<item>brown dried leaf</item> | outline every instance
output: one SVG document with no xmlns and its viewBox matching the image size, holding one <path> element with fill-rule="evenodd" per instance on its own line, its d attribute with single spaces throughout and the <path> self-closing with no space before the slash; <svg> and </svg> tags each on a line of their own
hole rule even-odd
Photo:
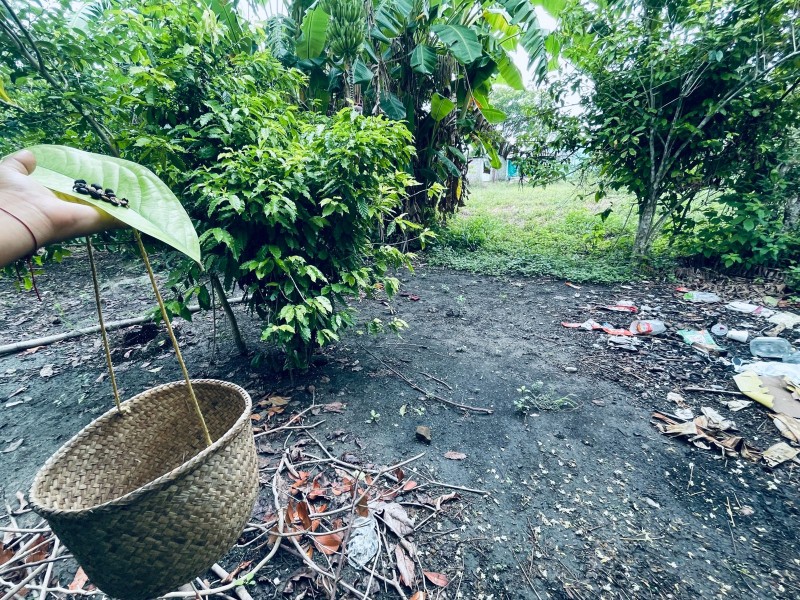
<svg viewBox="0 0 800 600">
<path fill-rule="evenodd" d="M 423 571 L 426 578 L 432 583 L 437 586 L 442 587 L 446 587 L 449 582 L 448 578 L 444 574 L 440 573 L 427 571 Z"/>
<path fill-rule="evenodd" d="M 341 544 L 342 538 L 341 533 L 330 533 L 332 534 L 318 535 L 313 536 L 313 541 L 318 550 L 324 554 L 331 555 L 337 552 Z"/>
<path fill-rule="evenodd" d="M 416 481 L 412 480 L 408 480 L 402 489 L 405 493 L 417 487 L 418 485 Z"/>
<path fill-rule="evenodd" d="M 452 460 L 463 460 L 467 458 L 466 454 L 458 452 L 453 451 L 449 451 L 444 454 L 445 459 L 446 458 Z"/>
<path fill-rule="evenodd" d="M 310 517 L 310 510 L 307 502 L 303 501 L 297 504 L 297 514 L 304 527 L 307 529 L 312 529 L 312 523 Z"/>
<path fill-rule="evenodd" d="M 13 551 L 7 549 L 3 546 L 0 546 L 0 565 L 4 564 L 13 558 L 15 554 Z"/>
<path fill-rule="evenodd" d="M 363 493 L 356 504 L 355 510 L 356 514 L 362 517 L 365 517 L 369 516 L 369 510 L 368 503 L 369 499 L 366 493 Z"/>
<path fill-rule="evenodd" d="M 438 497 L 435 501 L 435 507 L 437 511 L 441 509 L 441 505 L 446 502 L 457 498 L 458 496 L 456 492 L 451 493 L 442 495 Z"/>
<path fill-rule="evenodd" d="M 292 397 L 284 397 L 275 395 L 277 396 L 271 396 L 266 399 L 266 403 L 274 407 L 280 406 L 284 406 L 289 403 Z"/>
<path fill-rule="evenodd" d="M 382 517 L 387 526 L 399 537 L 402 538 L 414 532 L 414 522 L 408 515 L 404 507 L 399 504 L 399 503 L 376 504 L 375 508 L 376 512 L 382 512 Z"/>
<path fill-rule="evenodd" d="M 410 599 L 411 600 L 426 600 L 427 597 L 425 592 L 420 590 L 416 591 Z"/>
<path fill-rule="evenodd" d="M 323 405 L 323 412 L 336 413 L 342 413 L 347 405 L 341 402 L 334 402 Z"/>
<path fill-rule="evenodd" d="M 411 559 L 405 552 L 402 547 L 399 545 L 395 547 L 395 555 L 401 582 L 408 587 L 413 587 L 416 581 L 415 568 L 414 562 Z"/>
<path fill-rule="evenodd" d="M 88 581 L 88 577 L 83 570 L 82 567 L 79 567 L 73 580 L 68 586 L 68 590 L 74 591 L 83 590 L 84 586 Z"/>
</svg>

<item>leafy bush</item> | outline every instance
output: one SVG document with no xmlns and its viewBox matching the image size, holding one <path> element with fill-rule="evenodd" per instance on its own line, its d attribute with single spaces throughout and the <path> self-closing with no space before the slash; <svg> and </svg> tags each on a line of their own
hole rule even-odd
<svg viewBox="0 0 800 600">
<path fill-rule="evenodd" d="M 240 286 L 245 292 L 247 305 L 263 319 L 262 336 L 286 349 L 288 367 L 305 365 L 313 348 L 335 340 L 353 318 L 346 299 L 380 289 L 391 296 L 399 282 L 388 275 L 390 268 L 410 265 L 410 256 L 385 242 L 397 230 L 419 229 L 398 214 L 407 188 L 416 184 L 403 168 L 411 162 L 414 152 L 410 133 L 403 124 L 378 117 L 363 117 L 348 109 L 330 116 L 305 110 L 301 93 L 307 80 L 299 71 L 283 67 L 267 51 L 267 32 L 244 21 L 225 3 L 198 3 L 193 1 L 121 0 L 92 14 L 92 34 L 88 36 L 78 17 L 72 18 L 66 0 L 59 6 L 37 12 L 22 8 L 23 21 L 32 21 L 32 35 L 41 41 L 47 63 L 67 87 L 51 90 L 47 105 L 38 92 L 44 83 L 37 69 L 0 43 L 0 68 L 14 73 L 8 92 L 26 105 L 14 118 L 27 124 L 14 143 L 41 138 L 103 152 L 118 150 L 122 157 L 148 166 L 178 194 L 192 217 L 201 239 L 205 268 L 181 261 L 169 281 L 179 293 L 168 308 L 188 317 L 187 304 L 196 297 L 202 308 L 210 307 L 209 282 L 221 277 L 224 287 Z M 101 125 L 88 128 L 85 113 Z M 40 129 L 44 118 L 50 130 Z M 423 242 L 428 233 L 418 230 Z"/>
</svg>

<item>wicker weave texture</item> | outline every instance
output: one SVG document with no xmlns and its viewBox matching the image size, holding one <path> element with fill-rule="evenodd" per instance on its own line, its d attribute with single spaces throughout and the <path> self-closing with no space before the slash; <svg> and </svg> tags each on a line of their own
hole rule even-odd
<svg viewBox="0 0 800 600">
<path fill-rule="evenodd" d="M 196 380 L 192 383 L 214 444 L 206 449 L 194 411 L 190 407 L 184 381 L 157 386 L 123 403 L 123 416 L 113 409 L 90 424 L 50 458 L 36 476 L 31 492 L 31 504 L 78 560 L 93 583 L 110 596 L 124 600 L 147 600 L 168 592 L 202 574 L 233 545 L 250 516 L 258 491 L 257 456 L 250 424 L 251 399 L 245 390 L 231 383 L 212 380 Z"/>
</svg>

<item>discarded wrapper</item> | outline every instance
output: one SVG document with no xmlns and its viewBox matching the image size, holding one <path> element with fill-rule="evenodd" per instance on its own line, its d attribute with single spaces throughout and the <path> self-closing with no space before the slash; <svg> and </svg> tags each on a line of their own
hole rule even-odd
<svg viewBox="0 0 800 600">
<path fill-rule="evenodd" d="M 734 376 L 734 381 L 739 390 L 747 396 L 774 411 L 793 417 L 800 417 L 800 395 L 796 386 L 788 379 L 780 377 L 760 375 L 752 371 L 746 371 Z"/>
</svg>

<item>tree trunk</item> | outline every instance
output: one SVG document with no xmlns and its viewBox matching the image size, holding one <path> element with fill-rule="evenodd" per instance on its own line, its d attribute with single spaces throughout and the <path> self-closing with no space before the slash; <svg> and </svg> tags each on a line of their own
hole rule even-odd
<svg viewBox="0 0 800 600">
<path fill-rule="evenodd" d="M 789 199 L 788 198 L 784 211 L 783 229 L 786 233 L 797 229 L 800 224 L 800 193 L 798 193 Z"/>
<path fill-rule="evenodd" d="M 658 197 L 654 190 L 649 195 L 642 206 L 639 215 L 639 221 L 632 251 L 632 259 L 637 260 L 642 259 L 649 253 L 656 224 L 656 215 L 658 203 Z"/>
<path fill-rule="evenodd" d="M 230 323 L 234 341 L 241 355 L 245 357 L 248 353 L 247 347 L 242 337 L 236 318 L 230 305 L 227 300 L 223 287 L 218 277 L 212 273 L 210 280 L 220 300 L 221 305 Z"/>
</svg>

